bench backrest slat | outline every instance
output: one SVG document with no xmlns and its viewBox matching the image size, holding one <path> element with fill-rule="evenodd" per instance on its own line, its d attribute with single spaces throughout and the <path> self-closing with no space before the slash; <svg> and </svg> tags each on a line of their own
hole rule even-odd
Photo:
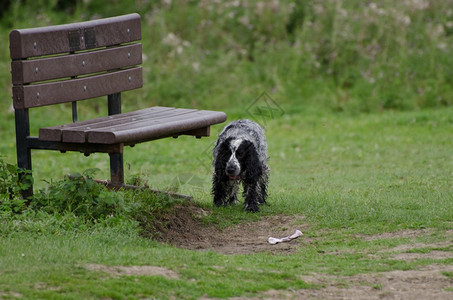
<svg viewBox="0 0 453 300">
<path fill-rule="evenodd" d="M 141 40 L 141 30 L 140 15 L 136 14 L 130 14 L 122 16 L 90 21 L 69 24 L 26 29 L 13 30 L 10 34 L 10 55 L 12 59 L 23 59 L 31 57 L 36 57 L 88 49 L 111 46 Z"/>
<path fill-rule="evenodd" d="M 116 72 L 65 81 L 52 82 L 35 85 L 13 86 L 13 101 L 15 108 L 29 108 L 81 100 L 98 97 L 138 88 L 142 86 L 142 67 L 135 67 L 135 68 L 123 70 Z"/>
<path fill-rule="evenodd" d="M 112 70 L 142 64 L 142 44 L 133 44 L 120 47 L 115 47 L 87 53 L 84 52 L 76 54 L 48 58 L 29 60 L 23 60 L 13 61 L 11 65 L 12 75 L 12 82 L 17 85 L 60 78 L 77 76 L 109 70 Z"/>
<path fill-rule="evenodd" d="M 122 16 L 92 21 L 28 29 L 13 30 L 10 34 L 10 52 L 12 60 L 11 66 L 13 86 L 13 102 L 16 109 L 35 107 L 75 101 L 98 97 L 142 87 L 142 68 L 136 66 L 142 64 L 142 47 L 140 43 L 135 43 L 141 39 L 141 30 L 140 15 L 136 14 Z"/>
</svg>

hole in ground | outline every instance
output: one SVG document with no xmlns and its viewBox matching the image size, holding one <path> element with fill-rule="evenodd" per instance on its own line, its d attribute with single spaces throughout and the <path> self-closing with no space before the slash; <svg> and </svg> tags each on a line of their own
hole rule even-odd
<svg viewBox="0 0 453 300">
<path fill-rule="evenodd" d="M 283 215 L 271 216 L 264 216 L 258 221 L 241 223 L 222 230 L 212 224 L 207 225 L 202 223 L 201 218 L 210 214 L 210 211 L 197 206 L 191 202 L 185 202 L 187 203 L 175 205 L 170 212 L 156 218 L 154 222 L 150 224 L 141 224 L 144 231 L 144 235 L 152 238 L 162 243 L 166 243 L 177 247 L 194 250 L 211 250 L 225 254 L 245 254 L 261 252 L 277 253 L 282 254 L 295 252 L 296 249 L 301 246 L 300 239 L 274 245 L 267 243 L 270 236 L 279 238 L 293 234 L 297 228 L 303 232 L 309 226 L 303 223 L 304 216 L 287 216 Z"/>
</svg>

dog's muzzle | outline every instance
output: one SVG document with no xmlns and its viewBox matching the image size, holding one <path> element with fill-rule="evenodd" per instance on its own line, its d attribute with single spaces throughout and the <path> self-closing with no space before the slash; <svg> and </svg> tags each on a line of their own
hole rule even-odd
<svg viewBox="0 0 453 300">
<path fill-rule="evenodd" d="M 225 170 L 226 175 L 228 176 L 230 180 L 240 180 L 240 175 L 239 177 L 240 169 L 238 168 L 233 164 L 234 165 L 227 165 L 227 168 Z"/>
</svg>

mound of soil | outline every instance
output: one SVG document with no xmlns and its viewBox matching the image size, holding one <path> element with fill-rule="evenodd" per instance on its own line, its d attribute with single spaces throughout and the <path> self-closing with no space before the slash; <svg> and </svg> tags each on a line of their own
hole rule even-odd
<svg viewBox="0 0 453 300">
<path fill-rule="evenodd" d="M 293 253 L 300 243 L 294 242 L 290 242 L 273 245 L 268 243 L 268 237 L 283 237 L 293 234 L 297 228 L 303 232 L 307 225 L 301 225 L 304 217 L 274 216 L 264 217 L 258 221 L 244 224 L 240 224 L 221 230 L 214 225 L 206 225 L 201 223 L 201 218 L 210 214 L 210 211 L 201 208 L 192 203 L 188 202 L 181 205 L 176 205 L 171 212 L 157 218 L 157 220 L 147 229 L 155 231 L 150 233 L 154 239 L 163 243 L 167 243 L 177 247 L 195 250 L 213 250 L 225 254 L 244 254 L 260 252 L 281 253 Z"/>
</svg>

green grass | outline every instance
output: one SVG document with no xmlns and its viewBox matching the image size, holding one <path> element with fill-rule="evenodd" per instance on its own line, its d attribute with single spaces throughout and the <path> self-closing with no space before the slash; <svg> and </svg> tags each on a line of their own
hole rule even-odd
<svg viewBox="0 0 453 300">
<path fill-rule="evenodd" d="M 297 241 L 302 247 L 295 254 L 283 255 L 261 253 L 245 255 L 224 255 L 213 252 L 197 252 L 165 246 L 139 236 L 136 223 L 123 220 L 84 226 L 70 216 L 37 215 L 19 218 L 15 221 L 15 229 L 4 229 L 0 248 L 1 290 L 19 293 L 28 298 L 44 297 L 69 298 L 139 298 L 143 295 L 152 295 L 159 298 L 198 298 L 204 295 L 220 298 L 257 295 L 266 290 L 300 289 L 312 287 L 299 279 L 301 275 L 315 273 L 349 275 L 383 271 L 411 269 L 435 263 L 452 264 L 452 259 L 423 259 L 411 261 L 394 260 L 391 252 L 380 252 L 400 245 L 419 242 L 432 243 L 452 239 L 445 232 L 452 229 L 453 214 L 450 153 L 453 145 L 450 137 L 452 128 L 451 109 L 431 111 L 361 115 L 355 117 L 332 114 L 313 115 L 296 113 L 268 121 L 267 134 L 269 146 L 271 173 L 269 206 L 264 206 L 258 214 L 247 214 L 238 207 L 215 210 L 205 221 L 224 228 L 239 222 L 251 222 L 263 216 L 277 214 L 304 215 L 309 226 L 303 236 L 315 240 L 306 244 L 303 238 Z M 189 159 L 210 145 L 212 139 L 197 140 L 189 139 L 174 140 L 170 139 L 146 144 L 128 150 L 131 169 L 138 165 L 150 171 L 145 178 L 151 186 L 165 187 L 171 179 L 183 173 L 195 174 L 201 179 L 196 186 L 187 183 L 178 187 L 178 191 L 194 195 L 198 205 L 211 209 L 209 174 L 197 161 Z M 180 274 L 178 279 L 150 276 L 110 276 L 105 273 L 87 270 L 82 266 L 93 263 L 114 266 L 146 265 L 163 266 Z M 430 234 L 417 237 L 364 240 L 357 236 L 409 229 L 419 229 L 430 228 Z M 55 159 L 55 155 L 36 159 L 36 164 L 47 164 Z M 61 167 L 46 176 L 56 176 Z M 14 226 L 4 221 L 2 226 Z M 158 156 L 158 160 L 146 160 Z M 452 251 L 444 247 L 441 251 Z"/>
<path fill-rule="evenodd" d="M 187 137 L 154 141 L 125 149 L 126 179 L 145 182 L 150 186 L 193 195 L 197 205 L 214 211 L 202 221 L 224 228 L 276 214 L 305 216 L 304 237 L 294 242 L 301 246 L 295 253 L 282 255 L 265 253 L 242 255 L 223 255 L 212 251 L 196 252 L 163 245 L 141 236 L 136 216 L 149 219 L 166 208 L 165 200 L 124 194 L 118 204 L 122 213 L 92 219 L 63 211 L 27 211 L 18 215 L 3 213 L 0 222 L 0 298 L 41 298 L 70 299 L 91 298 L 136 299 L 149 297 L 197 299 L 204 296 L 217 298 L 257 296 L 268 290 L 294 290 L 313 287 L 300 279 L 303 274 L 350 275 L 384 271 L 413 269 L 433 264 L 453 264 L 452 259 L 396 260 L 388 250 L 403 244 L 450 241 L 453 227 L 453 161 L 451 157 L 453 142 L 452 22 L 451 1 L 430 2 L 428 8 L 409 1 L 379 1 L 379 6 L 363 5 L 363 1 L 318 1 L 272 2 L 246 1 L 236 6 L 220 1 L 172 1 L 172 5 L 154 1 L 114 1 L 108 5 L 101 1 L 82 1 L 64 8 L 56 8 L 57 1 L 16 1 L 0 21 L 0 45 L 8 45 L 8 34 L 11 29 L 85 20 L 97 15 L 104 17 L 137 11 L 142 15 L 145 83 L 143 89 L 123 94 L 124 111 L 158 104 L 227 111 L 228 119 L 259 117 L 247 113 L 247 109 L 265 90 L 281 107 L 284 113 L 274 118 L 265 118 L 271 169 L 269 206 L 263 206 L 258 214 L 245 213 L 240 207 L 213 208 L 210 192 L 211 150 L 222 125 L 212 126 L 212 137 L 199 140 Z M 97 168 L 96 178 L 108 179 L 108 155 L 96 154 L 87 158 L 78 153 L 33 151 L 35 188 L 46 189 L 51 181 L 59 184 L 66 174 Z M 15 163 L 14 114 L 9 112 L 11 95 L 8 47 L 2 46 L 0 56 L 0 153 L 6 162 Z M 159 276 L 112 276 L 100 271 L 88 271 L 86 264 L 100 264 L 108 266 L 161 266 L 179 273 L 178 280 Z M 36 109 L 31 112 L 33 134 L 38 128 L 70 121 L 70 104 Z M 428 233 L 418 236 L 367 240 L 361 236 L 408 230 L 428 229 Z M 103 99 L 94 104 L 80 103 L 81 120 L 105 113 Z M 451 247 L 421 248 L 410 251 L 451 251 Z M 110 196 L 100 193 L 100 199 L 109 203 Z M 148 210 L 139 211 L 132 204 L 141 204 Z M 450 271 L 441 273 L 451 279 Z"/>
<path fill-rule="evenodd" d="M 291 118 L 282 120 L 281 125 L 285 130 L 277 129 L 279 133 L 273 145 L 279 147 L 272 152 L 272 136 L 271 139 L 271 167 L 273 159 L 277 155 L 279 170 L 273 172 L 273 182 L 281 191 L 291 189 L 295 196 L 285 198 L 295 211 L 309 210 L 325 225 L 334 224 L 354 227 L 354 223 L 378 218 L 382 224 L 404 224 L 415 227 L 430 226 L 442 215 L 441 219 L 451 217 L 450 197 L 451 193 L 451 162 L 448 157 L 452 144 L 447 135 L 453 125 L 447 111 L 431 112 L 359 116 L 354 118 L 334 117 L 323 117 L 314 119 L 298 116 L 294 119 L 305 118 L 296 125 L 291 127 Z M 426 207 L 425 202 L 438 203 L 432 207 Z M 292 180 L 287 180 L 283 174 L 289 176 Z M 312 197 L 304 197 L 308 192 Z M 327 204 L 324 199 L 330 199 Z"/>
<path fill-rule="evenodd" d="M 290 272 L 268 272 L 272 270 L 262 261 L 245 257 L 230 258 L 212 253 L 201 254 L 159 246 L 152 242 L 123 236 L 115 236 L 113 244 L 103 236 L 83 236 L 75 238 L 71 236 L 38 238 L 33 237 L 36 251 L 26 251 L 31 238 L 26 236 L 15 239 L 16 251 L 1 251 L 5 256 L 10 257 L 12 261 L 2 262 L 2 291 L 11 290 L 22 294 L 27 298 L 53 297 L 60 298 L 100 298 L 104 297 L 119 298 L 135 298 L 144 295 L 159 297 L 197 298 L 206 294 L 212 297 L 227 297 L 275 288 L 303 288 L 308 286 Z M 170 280 L 162 277 L 150 276 L 138 276 L 114 278 L 101 272 L 87 271 L 82 265 L 94 262 L 110 265 L 161 265 L 177 271 L 181 278 Z M 238 269 L 241 264 L 250 265 L 250 268 Z M 53 291 L 52 287 L 59 287 Z M 258 272 L 255 270 L 264 268 Z"/>
</svg>

